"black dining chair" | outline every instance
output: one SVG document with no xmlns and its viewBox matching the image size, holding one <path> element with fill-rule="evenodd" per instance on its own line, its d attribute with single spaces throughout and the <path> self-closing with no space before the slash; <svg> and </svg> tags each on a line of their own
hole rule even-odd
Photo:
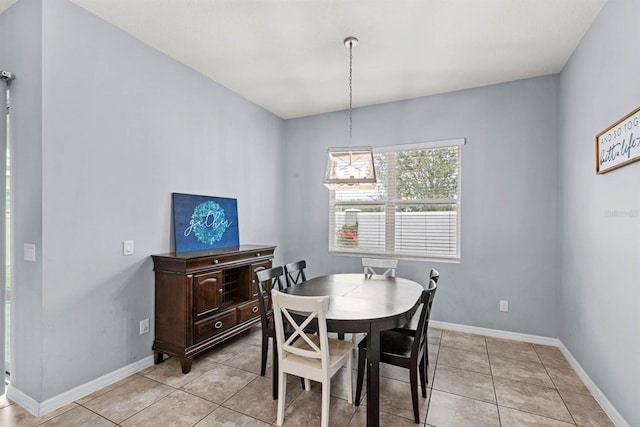
<svg viewBox="0 0 640 427">
<path fill-rule="evenodd" d="M 411 321 L 407 324 L 397 328 L 394 328 L 393 331 L 406 334 L 411 336 L 415 336 L 421 312 L 421 308 L 413 317 Z M 438 271 L 432 268 L 429 275 L 430 279 L 434 281 L 437 285 L 440 275 Z M 427 367 L 429 366 L 428 351 L 425 357 L 426 357 L 426 363 Z"/>
<path fill-rule="evenodd" d="M 306 281 L 305 269 L 306 269 L 306 260 L 301 260 L 299 261 L 287 264 L 284 267 L 285 276 L 287 284 L 287 286 L 293 286 Z"/>
<path fill-rule="evenodd" d="M 277 400 L 277 383 L 276 379 L 277 361 L 277 348 L 275 337 L 275 328 L 273 316 L 273 309 L 271 293 L 271 288 L 280 291 L 286 288 L 286 284 L 282 277 L 284 274 L 283 268 L 279 266 L 268 269 L 261 270 L 256 272 L 258 292 L 258 299 L 262 329 L 261 377 L 266 374 L 266 367 L 269 342 L 269 338 L 273 339 L 273 387 L 273 398 Z"/>
<path fill-rule="evenodd" d="M 420 315 L 421 311 L 420 309 L 414 316 L 410 322 L 400 327 L 392 329 L 397 332 L 405 333 L 413 336 L 415 335 Z M 432 268 L 429 275 L 429 279 L 434 281 L 437 285 L 440 275 L 438 271 Z"/>
<path fill-rule="evenodd" d="M 436 281 L 430 280 L 429 288 L 423 291 L 421 297 L 421 302 L 423 306 L 419 319 L 416 332 L 414 336 L 392 330 L 380 332 L 380 362 L 409 369 L 411 392 L 415 423 L 419 423 L 418 395 L 417 384 L 419 375 L 421 382 L 421 389 L 423 398 L 427 397 L 426 391 L 427 377 L 427 333 L 428 323 L 437 286 Z M 355 405 L 359 406 L 364 376 L 365 364 L 367 356 L 367 338 L 365 337 L 358 345 L 358 369 Z"/>
</svg>

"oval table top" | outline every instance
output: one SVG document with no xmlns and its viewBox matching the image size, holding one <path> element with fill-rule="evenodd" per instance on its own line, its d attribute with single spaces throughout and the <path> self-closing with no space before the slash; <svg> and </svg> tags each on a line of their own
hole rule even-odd
<svg viewBox="0 0 640 427">
<path fill-rule="evenodd" d="M 404 278 L 375 275 L 365 277 L 364 273 L 357 274 L 336 274 L 312 278 L 300 284 L 287 288 L 284 292 L 295 295 L 306 296 L 327 295 L 331 297 L 330 306 L 326 316 L 328 323 L 334 324 L 343 323 L 342 327 L 337 328 L 341 332 L 365 332 L 371 321 L 376 322 L 380 330 L 389 329 L 408 322 L 419 304 L 420 297 L 424 288 L 421 284 Z"/>
</svg>

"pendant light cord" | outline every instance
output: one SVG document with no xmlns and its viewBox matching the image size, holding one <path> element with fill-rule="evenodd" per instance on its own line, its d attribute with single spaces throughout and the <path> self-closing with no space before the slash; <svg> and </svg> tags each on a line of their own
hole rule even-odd
<svg viewBox="0 0 640 427">
<path fill-rule="evenodd" d="M 349 146 L 351 146 L 352 136 L 352 55 L 353 41 L 349 41 Z"/>
</svg>

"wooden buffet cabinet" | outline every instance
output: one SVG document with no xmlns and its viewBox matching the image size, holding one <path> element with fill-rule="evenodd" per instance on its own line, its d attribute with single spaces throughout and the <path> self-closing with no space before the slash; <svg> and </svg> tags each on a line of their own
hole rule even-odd
<svg viewBox="0 0 640 427">
<path fill-rule="evenodd" d="M 155 275 L 155 338 L 153 346 L 155 364 L 161 363 L 165 354 L 180 358 L 182 373 L 188 373 L 195 355 L 249 328 L 260 321 L 255 273 L 261 269 L 271 268 L 275 246 L 242 245 L 238 247 L 192 252 L 152 255 Z"/>
</svg>

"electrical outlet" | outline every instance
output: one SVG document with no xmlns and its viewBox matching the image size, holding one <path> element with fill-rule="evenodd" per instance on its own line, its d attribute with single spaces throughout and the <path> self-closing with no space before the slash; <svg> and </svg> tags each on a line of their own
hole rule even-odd
<svg viewBox="0 0 640 427">
<path fill-rule="evenodd" d="M 36 262 L 36 245 L 34 244 L 29 244 L 25 243 L 24 246 L 24 260 L 27 261 L 32 262 Z"/>
<path fill-rule="evenodd" d="M 140 328 L 140 335 L 142 335 L 148 333 L 149 331 L 150 326 L 149 325 L 149 320 L 148 318 L 141 321 L 139 326 Z"/>
<path fill-rule="evenodd" d="M 500 300 L 500 311 L 503 312 L 508 312 L 508 300 Z"/>
</svg>

